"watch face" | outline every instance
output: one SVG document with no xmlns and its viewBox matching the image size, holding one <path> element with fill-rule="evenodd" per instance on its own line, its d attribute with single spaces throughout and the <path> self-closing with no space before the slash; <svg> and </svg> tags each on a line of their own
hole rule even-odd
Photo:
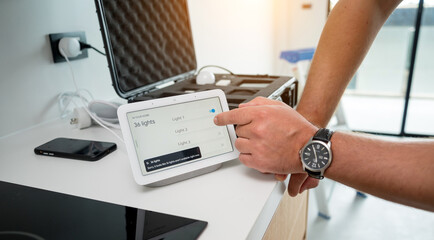
<svg viewBox="0 0 434 240">
<path fill-rule="evenodd" d="M 312 170 L 318 170 L 322 169 L 327 166 L 330 163 L 331 159 L 331 155 L 328 146 L 324 143 L 320 141 L 313 141 L 309 143 L 303 148 L 303 149 L 300 155 L 302 161 L 306 167 Z"/>
</svg>

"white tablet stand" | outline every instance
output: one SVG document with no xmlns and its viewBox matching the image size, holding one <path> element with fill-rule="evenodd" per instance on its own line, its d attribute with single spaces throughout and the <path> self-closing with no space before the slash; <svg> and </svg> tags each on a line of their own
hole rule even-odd
<svg viewBox="0 0 434 240">
<path fill-rule="evenodd" d="M 212 172 L 218 169 L 222 166 L 222 162 L 218 164 L 201 169 L 176 176 L 146 185 L 144 186 L 151 187 L 159 187 L 167 185 L 185 180 L 208 173 Z"/>
</svg>

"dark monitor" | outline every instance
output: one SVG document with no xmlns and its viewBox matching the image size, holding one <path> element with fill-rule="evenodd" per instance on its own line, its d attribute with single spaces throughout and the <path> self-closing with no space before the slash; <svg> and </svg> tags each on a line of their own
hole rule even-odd
<svg viewBox="0 0 434 240">
<path fill-rule="evenodd" d="M 164 214 L 141 209 L 82 198 L 4 182 L 0 182 L 0 240 L 7 239 L 18 239 L 22 240 L 31 239 L 61 239 L 65 240 L 72 239 L 115 239 L 119 240 L 142 239 L 163 239 L 167 240 L 174 239 L 186 240 L 197 239 L 207 225 L 207 222 Z"/>
</svg>

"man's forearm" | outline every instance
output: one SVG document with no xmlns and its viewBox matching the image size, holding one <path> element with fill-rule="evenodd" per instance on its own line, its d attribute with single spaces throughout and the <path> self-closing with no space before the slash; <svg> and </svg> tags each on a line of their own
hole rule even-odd
<svg viewBox="0 0 434 240">
<path fill-rule="evenodd" d="M 334 112 L 339 101 L 347 85 L 361 63 L 381 27 L 396 6 L 401 0 L 340 0 L 332 11 L 324 28 L 314 56 L 308 77 L 297 111 L 299 112 L 314 124 L 322 127 L 326 126 Z"/>
<path fill-rule="evenodd" d="M 360 190 L 382 198 L 388 200 L 416 207 L 434 211 L 434 191 L 432 191 L 434 181 L 434 141 L 391 142 L 362 136 L 359 134 L 352 134 L 336 132 L 332 138 L 333 161 L 330 167 L 326 170 L 325 176 L 329 178 Z"/>
</svg>

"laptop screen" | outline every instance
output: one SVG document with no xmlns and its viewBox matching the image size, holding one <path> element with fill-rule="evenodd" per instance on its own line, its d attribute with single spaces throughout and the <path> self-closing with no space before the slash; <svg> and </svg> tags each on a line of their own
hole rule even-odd
<svg viewBox="0 0 434 240">
<path fill-rule="evenodd" d="M 132 1 L 116 0 L 97 0 L 96 4 L 111 74 L 114 86 L 119 95 L 125 98 L 138 94 L 146 89 L 165 82 L 165 80 L 171 79 L 196 71 L 196 60 L 188 11 L 186 0 L 136 0 Z"/>
</svg>

